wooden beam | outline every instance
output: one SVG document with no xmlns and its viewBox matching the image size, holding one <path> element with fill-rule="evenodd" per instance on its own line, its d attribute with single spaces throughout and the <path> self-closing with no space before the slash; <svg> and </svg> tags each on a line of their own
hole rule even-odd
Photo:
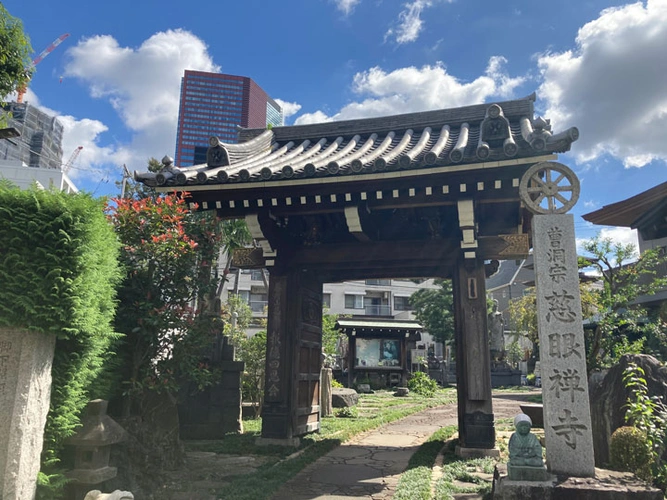
<svg viewBox="0 0 667 500">
<path fill-rule="evenodd" d="M 421 275 L 410 273 L 418 269 L 447 269 L 457 260 L 459 251 L 459 241 L 452 240 L 404 241 L 384 242 L 380 241 L 358 242 L 296 249 L 292 247 L 278 252 L 282 257 L 290 256 L 280 261 L 282 265 L 334 271 L 339 268 L 342 273 L 354 270 L 354 275 L 359 275 L 357 271 L 366 269 L 370 274 L 364 277 L 385 276 L 399 277 L 396 273 L 405 268 L 408 277 Z M 483 259 L 509 260 L 527 258 L 529 251 L 529 239 L 527 234 L 510 234 L 495 236 L 481 236 L 478 240 L 479 246 L 477 250 Z M 266 267 L 265 261 L 260 248 L 236 250 L 232 256 L 232 266 L 247 269 L 256 269 Z"/>
</svg>

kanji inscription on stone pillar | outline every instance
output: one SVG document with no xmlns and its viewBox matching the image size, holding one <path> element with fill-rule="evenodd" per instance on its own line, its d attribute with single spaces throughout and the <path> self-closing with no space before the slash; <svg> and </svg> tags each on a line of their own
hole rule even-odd
<svg viewBox="0 0 667 500">
<path fill-rule="evenodd" d="M 595 475 L 595 470 L 581 306 L 573 216 L 569 214 L 534 215 L 532 222 L 536 284 L 537 311 L 542 379 L 547 465 L 551 473 L 573 476 L 590 477 Z"/>
</svg>

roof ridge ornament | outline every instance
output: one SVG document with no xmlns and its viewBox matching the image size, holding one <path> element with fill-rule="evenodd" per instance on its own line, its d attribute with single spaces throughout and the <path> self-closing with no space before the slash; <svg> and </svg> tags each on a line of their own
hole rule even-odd
<svg viewBox="0 0 667 500">
<path fill-rule="evenodd" d="M 229 152 L 217 136 L 213 136 L 209 138 L 209 147 L 206 154 L 207 165 L 212 168 L 219 167 L 228 166 L 230 165 Z"/>
</svg>

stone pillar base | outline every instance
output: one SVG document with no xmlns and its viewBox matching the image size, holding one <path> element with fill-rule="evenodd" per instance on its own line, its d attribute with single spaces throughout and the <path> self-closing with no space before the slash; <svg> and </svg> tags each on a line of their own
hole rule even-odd
<svg viewBox="0 0 667 500">
<path fill-rule="evenodd" d="M 498 448 L 476 448 L 464 447 L 457 445 L 455 451 L 456 456 L 466 459 L 471 458 L 482 458 L 487 457 L 500 458 L 500 452 Z"/>
<path fill-rule="evenodd" d="M 508 478 L 506 465 L 500 464 L 494 469 L 493 494 L 493 500 L 599 500 L 663 500 L 663 496 L 661 491 L 639 480 L 630 473 L 605 470 L 596 468 L 594 477 L 554 477 L 546 481 L 513 481 Z"/>
<path fill-rule="evenodd" d="M 296 437 L 290 438 L 273 438 L 257 437 L 254 443 L 258 446 L 270 446 L 268 445 L 291 447 L 298 448 L 300 444 L 300 438 Z"/>
<path fill-rule="evenodd" d="M 0 500 L 21 500 L 34 498 L 38 473 L 40 469 L 40 455 L 42 451 L 44 428 L 49 407 L 51 384 L 51 369 L 55 346 L 55 336 L 18 329 L 0 328 Z"/>
</svg>

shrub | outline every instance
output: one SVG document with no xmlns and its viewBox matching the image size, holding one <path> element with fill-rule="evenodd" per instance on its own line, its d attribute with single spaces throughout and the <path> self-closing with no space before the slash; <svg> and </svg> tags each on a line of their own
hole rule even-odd
<svg viewBox="0 0 667 500">
<path fill-rule="evenodd" d="M 332 388 L 343 388 L 344 386 L 342 383 L 335 379 L 332 379 L 331 384 L 332 382 Z"/>
<path fill-rule="evenodd" d="M 59 499 L 64 482 L 60 462 L 64 440 L 73 434 L 79 423 L 79 414 L 93 394 L 91 387 L 109 357 L 110 343 L 117 337 L 111 324 L 115 311 L 115 285 L 121 277 L 117 261 L 118 243 L 103 213 L 103 202 L 85 194 L 72 194 L 34 189 L 23 191 L 0 182 L 0 240 L 2 244 L 2 260 L 0 267 L 0 325 L 27 329 L 55 335 L 56 343 L 53 363 L 50 408 L 45 429 L 41 471 L 39 478 L 38 498 Z"/>
<path fill-rule="evenodd" d="M 437 389 L 437 382 L 429 377 L 425 372 L 414 372 L 411 378 L 408 382 L 408 387 L 410 391 L 426 397 L 432 397 Z"/>
<path fill-rule="evenodd" d="M 641 478 L 647 481 L 652 481 L 652 476 L 651 468 L 652 460 L 651 450 L 648 445 L 646 434 L 638 428 L 629 426 L 625 426 L 617 429 L 611 436 L 610 449 L 611 467 L 616 470 L 632 472 Z"/>
</svg>

